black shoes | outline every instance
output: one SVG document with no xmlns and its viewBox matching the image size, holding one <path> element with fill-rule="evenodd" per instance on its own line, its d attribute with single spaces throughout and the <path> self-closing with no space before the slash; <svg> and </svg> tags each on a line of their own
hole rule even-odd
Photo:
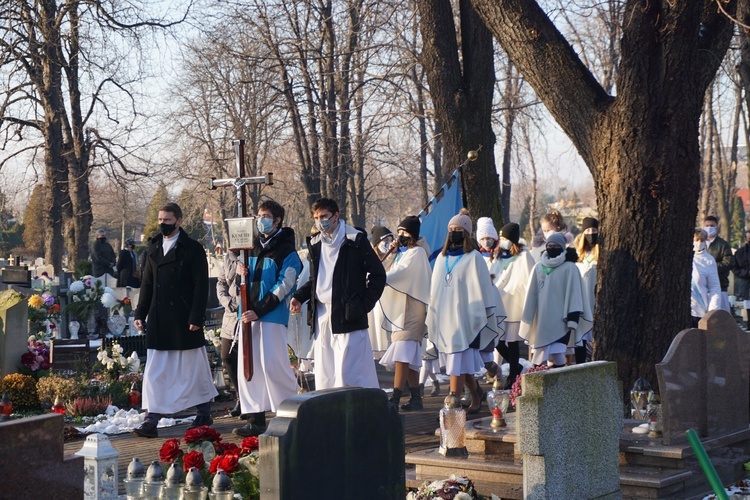
<svg viewBox="0 0 750 500">
<path fill-rule="evenodd" d="M 421 391 L 419 387 L 416 388 L 410 388 L 411 397 L 409 401 L 401 406 L 401 409 L 405 411 L 423 410 L 423 403 L 421 395 Z"/>
<path fill-rule="evenodd" d="M 241 413 L 241 405 L 239 399 L 238 399 L 234 407 L 229 413 L 232 417 L 240 417 Z"/>
<path fill-rule="evenodd" d="M 131 430 L 132 434 L 139 437 L 150 438 L 157 438 L 158 436 L 157 425 L 149 421 L 145 421 L 140 427 Z"/>
<path fill-rule="evenodd" d="M 209 416 L 196 416 L 196 417 L 193 422 L 189 427 L 190 428 L 194 428 L 205 425 L 209 426 L 213 424 L 213 419 Z"/>
<path fill-rule="evenodd" d="M 237 436 L 244 437 L 258 436 L 264 433 L 266 429 L 265 427 L 261 427 L 253 423 L 249 423 L 241 427 L 233 429 L 232 433 Z"/>
</svg>

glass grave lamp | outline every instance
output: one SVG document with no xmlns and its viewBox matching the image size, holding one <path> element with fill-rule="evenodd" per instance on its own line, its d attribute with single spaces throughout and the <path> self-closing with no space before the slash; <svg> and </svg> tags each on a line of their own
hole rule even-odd
<svg viewBox="0 0 750 500">
<path fill-rule="evenodd" d="M 75 320 L 71 320 L 68 325 L 69 330 L 70 334 L 70 339 L 78 339 L 78 333 L 80 329 L 80 324 L 79 322 Z"/>
<path fill-rule="evenodd" d="M 143 492 L 143 487 L 145 480 L 146 472 L 138 458 L 135 456 L 128 466 L 126 477 L 123 481 L 125 488 L 126 496 L 128 500 L 144 499 Z"/>
<path fill-rule="evenodd" d="M 0 421 L 6 421 L 10 420 L 10 415 L 12 411 L 13 406 L 8 394 L 6 393 L 2 394 L 2 399 L 0 399 Z"/>
<path fill-rule="evenodd" d="M 57 395 L 55 399 L 54 403 L 51 409 L 53 413 L 65 415 L 66 413 L 66 409 L 65 405 L 63 405 L 59 395 Z"/>
<path fill-rule="evenodd" d="M 646 415 L 649 422 L 649 430 L 648 437 L 656 439 L 663 437 L 663 431 L 662 408 L 660 400 L 660 396 L 656 393 L 652 393 L 647 408 Z"/>
<path fill-rule="evenodd" d="M 208 488 L 203 485 L 203 481 L 199 472 L 195 467 L 191 467 L 189 471 L 187 472 L 185 480 L 185 486 L 181 498 L 184 500 L 206 500 L 208 492 Z"/>
<path fill-rule="evenodd" d="M 507 426 L 504 416 L 510 403 L 510 396 L 507 390 L 493 390 L 487 393 L 487 402 L 492 415 L 491 428 L 501 428 Z"/>
<path fill-rule="evenodd" d="M 653 395 L 653 391 L 649 383 L 645 377 L 639 377 L 636 381 L 630 392 L 631 408 L 631 418 L 638 420 L 645 420 L 647 407 L 649 400 Z"/>
<path fill-rule="evenodd" d="M 165 481 L 162 487 L 160 495 L 160 500 L 180 500 L 182 497 L 183 487 L 182 483 L 184 475 L 181 468 L 177 467 L 175 463 L 172 464 L 167 472 Z"/>
<path fill-rule="evenodd" d="M 466 438 L 466 413 L 460 405 L 460 401 L 456 393 L 450 392 L 444 401 L 444 406 L 440 411 L 439 417 L 440 425 L 440 442 L 439 453 L 444 456 L 467 456 L 468 452 L 465 444 Z"/>
<path fill-rule="evenodd" d="M 214 500 L 234 500 L 234 492 L 230 478 L 225 474 L 223 470 L 218 470 L 217 474 L 214 477 L 212 484 L 212 490 L 209 494 L 209 499 Z"/>
<path fill-rule="evenodd" d="M 145 494 L 145 498 L 150 499 L 158 499 L 163 485 L 163 469 L 158 461 L 154 460 L 148 468 L 144 485 L 143 486 L 143 493 Z"/>
</svg>

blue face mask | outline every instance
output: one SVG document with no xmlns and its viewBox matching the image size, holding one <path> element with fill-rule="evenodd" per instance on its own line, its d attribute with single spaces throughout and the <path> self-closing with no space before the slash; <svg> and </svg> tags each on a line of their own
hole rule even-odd
<svg viewBox="0 0 750 500">
<path fill-rule="evenodd" d="M 256 225 L 259 232 L 263 234 L 268 234 L 272 231 L 273 227 L 273 220 L 271 219 L 261 217 L 257 219 Z"/>
</svg>

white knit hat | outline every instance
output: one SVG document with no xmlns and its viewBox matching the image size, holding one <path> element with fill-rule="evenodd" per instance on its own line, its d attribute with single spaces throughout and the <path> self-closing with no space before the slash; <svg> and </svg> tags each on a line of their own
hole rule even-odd
<svg viewBox="0 0 750 500">
<path fill-rule="evenodd" d="M 496 241 L 499 239 L 497 230 L 494 226 L 493 220 L 488 217 L 482 217 L 477 220 L 476 236 L 479 241 L 485 238 L 491 238 Z"/>
</svg>

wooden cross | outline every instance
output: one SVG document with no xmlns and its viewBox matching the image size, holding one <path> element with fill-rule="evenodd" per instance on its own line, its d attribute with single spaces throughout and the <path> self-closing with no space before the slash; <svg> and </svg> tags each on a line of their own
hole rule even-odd
<svg viewBox="0 0 750 500">
<path fill-rule="evenodd" d="M 246 218 L 246 197 L 245 186 L 251 184 L 258 184 L 273 185 L 273 174 L 268 172 L 265 176 L 251 177 L 245 177 L 244 147 L 245 141 L 241 139 L 233 141 L 236 167 L 236 178 L 222 179 L 210 178 L 209 187 L 213 190 L 219 187 L 234 187 L 236 191 L 237 205 L 237 218 Z M 251 332 L 251 325 L 240 321 L 242 328 L 244 376 L 247 381 L 251 381 L 253 374 L 253 358 Z M 244 274 L 240 274 L 240 299 L 242 312 L 247 311 L 250 305 L 248 285 Z M 240 248 L 240 261 L 248 270 L 248 255 L 247 251 L 252 249 L 251 245 L 249 248 Z"/>
</svg>

